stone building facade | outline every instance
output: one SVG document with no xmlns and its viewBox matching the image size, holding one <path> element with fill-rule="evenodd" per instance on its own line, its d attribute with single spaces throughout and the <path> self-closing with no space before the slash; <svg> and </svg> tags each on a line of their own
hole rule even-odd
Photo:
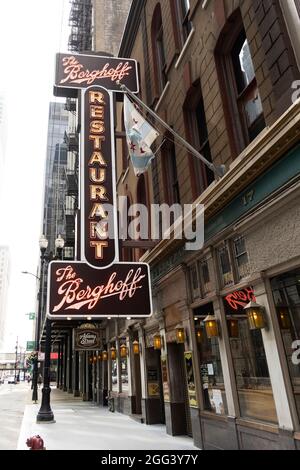
<svg viewBox="0 0 300 470">
<path fill-rule="evenodd" d="M 122 35 L 131 2 L 131 0 L 116 1 L 102 0 L 93 0 L 93 27 L 94 31 L 93 38 L 93 51 L 104 51 L 115 56 L 117 56 Z"/>
</svg>

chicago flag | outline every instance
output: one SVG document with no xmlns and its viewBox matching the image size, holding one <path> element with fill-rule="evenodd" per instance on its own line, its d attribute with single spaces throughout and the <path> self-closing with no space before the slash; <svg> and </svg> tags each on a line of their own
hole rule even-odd
<svg viewBox="0 0 300 470">
<path fill-rule="evenodd" d="M 130 100 L 129 100 L 125 94 L 124 99 L 124 121 L 126 133 L 126 138 L 131 159 L 135 174 L 138 175 L 146 171 L 151 161 L 155 156 L 150 148 L 155 139 L 160 135 L 144 118 L 136 109 Z"/>
</svg>

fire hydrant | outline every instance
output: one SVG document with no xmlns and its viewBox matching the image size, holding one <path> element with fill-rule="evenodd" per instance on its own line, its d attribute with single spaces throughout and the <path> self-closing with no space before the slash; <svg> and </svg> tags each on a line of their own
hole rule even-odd
<svg viewBox="0 0 300 470">
<path fill-rule="evenodd" d="M 29 448 L 30 446 L 30 450 L 46 450 L 46 448 L 44 446 L 44 441 L 38 434 L 27 439 L 26 444 Z"/>
</svg>

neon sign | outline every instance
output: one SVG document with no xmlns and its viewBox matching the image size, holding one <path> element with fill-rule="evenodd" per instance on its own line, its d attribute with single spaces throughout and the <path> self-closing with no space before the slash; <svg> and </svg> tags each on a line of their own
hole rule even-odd
<svg viewBox="0 0 300 470">
<path fill-rule="evenodd" d="M 228 295 L 223 299 L 226 313 L 230 314 L 237 313 L 244 314 L 243 308 L 251 301 L 256 301 L 255 295 L 252 287 L 246 287 L 246 288 L 236 291 Z"/>
</svg>

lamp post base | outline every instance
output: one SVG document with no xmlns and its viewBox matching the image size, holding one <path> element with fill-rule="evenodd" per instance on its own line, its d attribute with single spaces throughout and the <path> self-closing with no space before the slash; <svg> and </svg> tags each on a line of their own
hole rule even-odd
<svg viewBox="0 0 300 470">
<path fill-rule="evenodd" d="M 55 422 L 53 413 L 50 406 L 50 398 L 51 388 L 49 387 L 44 387 L 42 390 L 42 403 L 39 411 L 37 415 L 37 420 L 36 418 L 37 423 L 46 422 L 50 423 L 50 422 L 54 423 Z"/>
</svg>

